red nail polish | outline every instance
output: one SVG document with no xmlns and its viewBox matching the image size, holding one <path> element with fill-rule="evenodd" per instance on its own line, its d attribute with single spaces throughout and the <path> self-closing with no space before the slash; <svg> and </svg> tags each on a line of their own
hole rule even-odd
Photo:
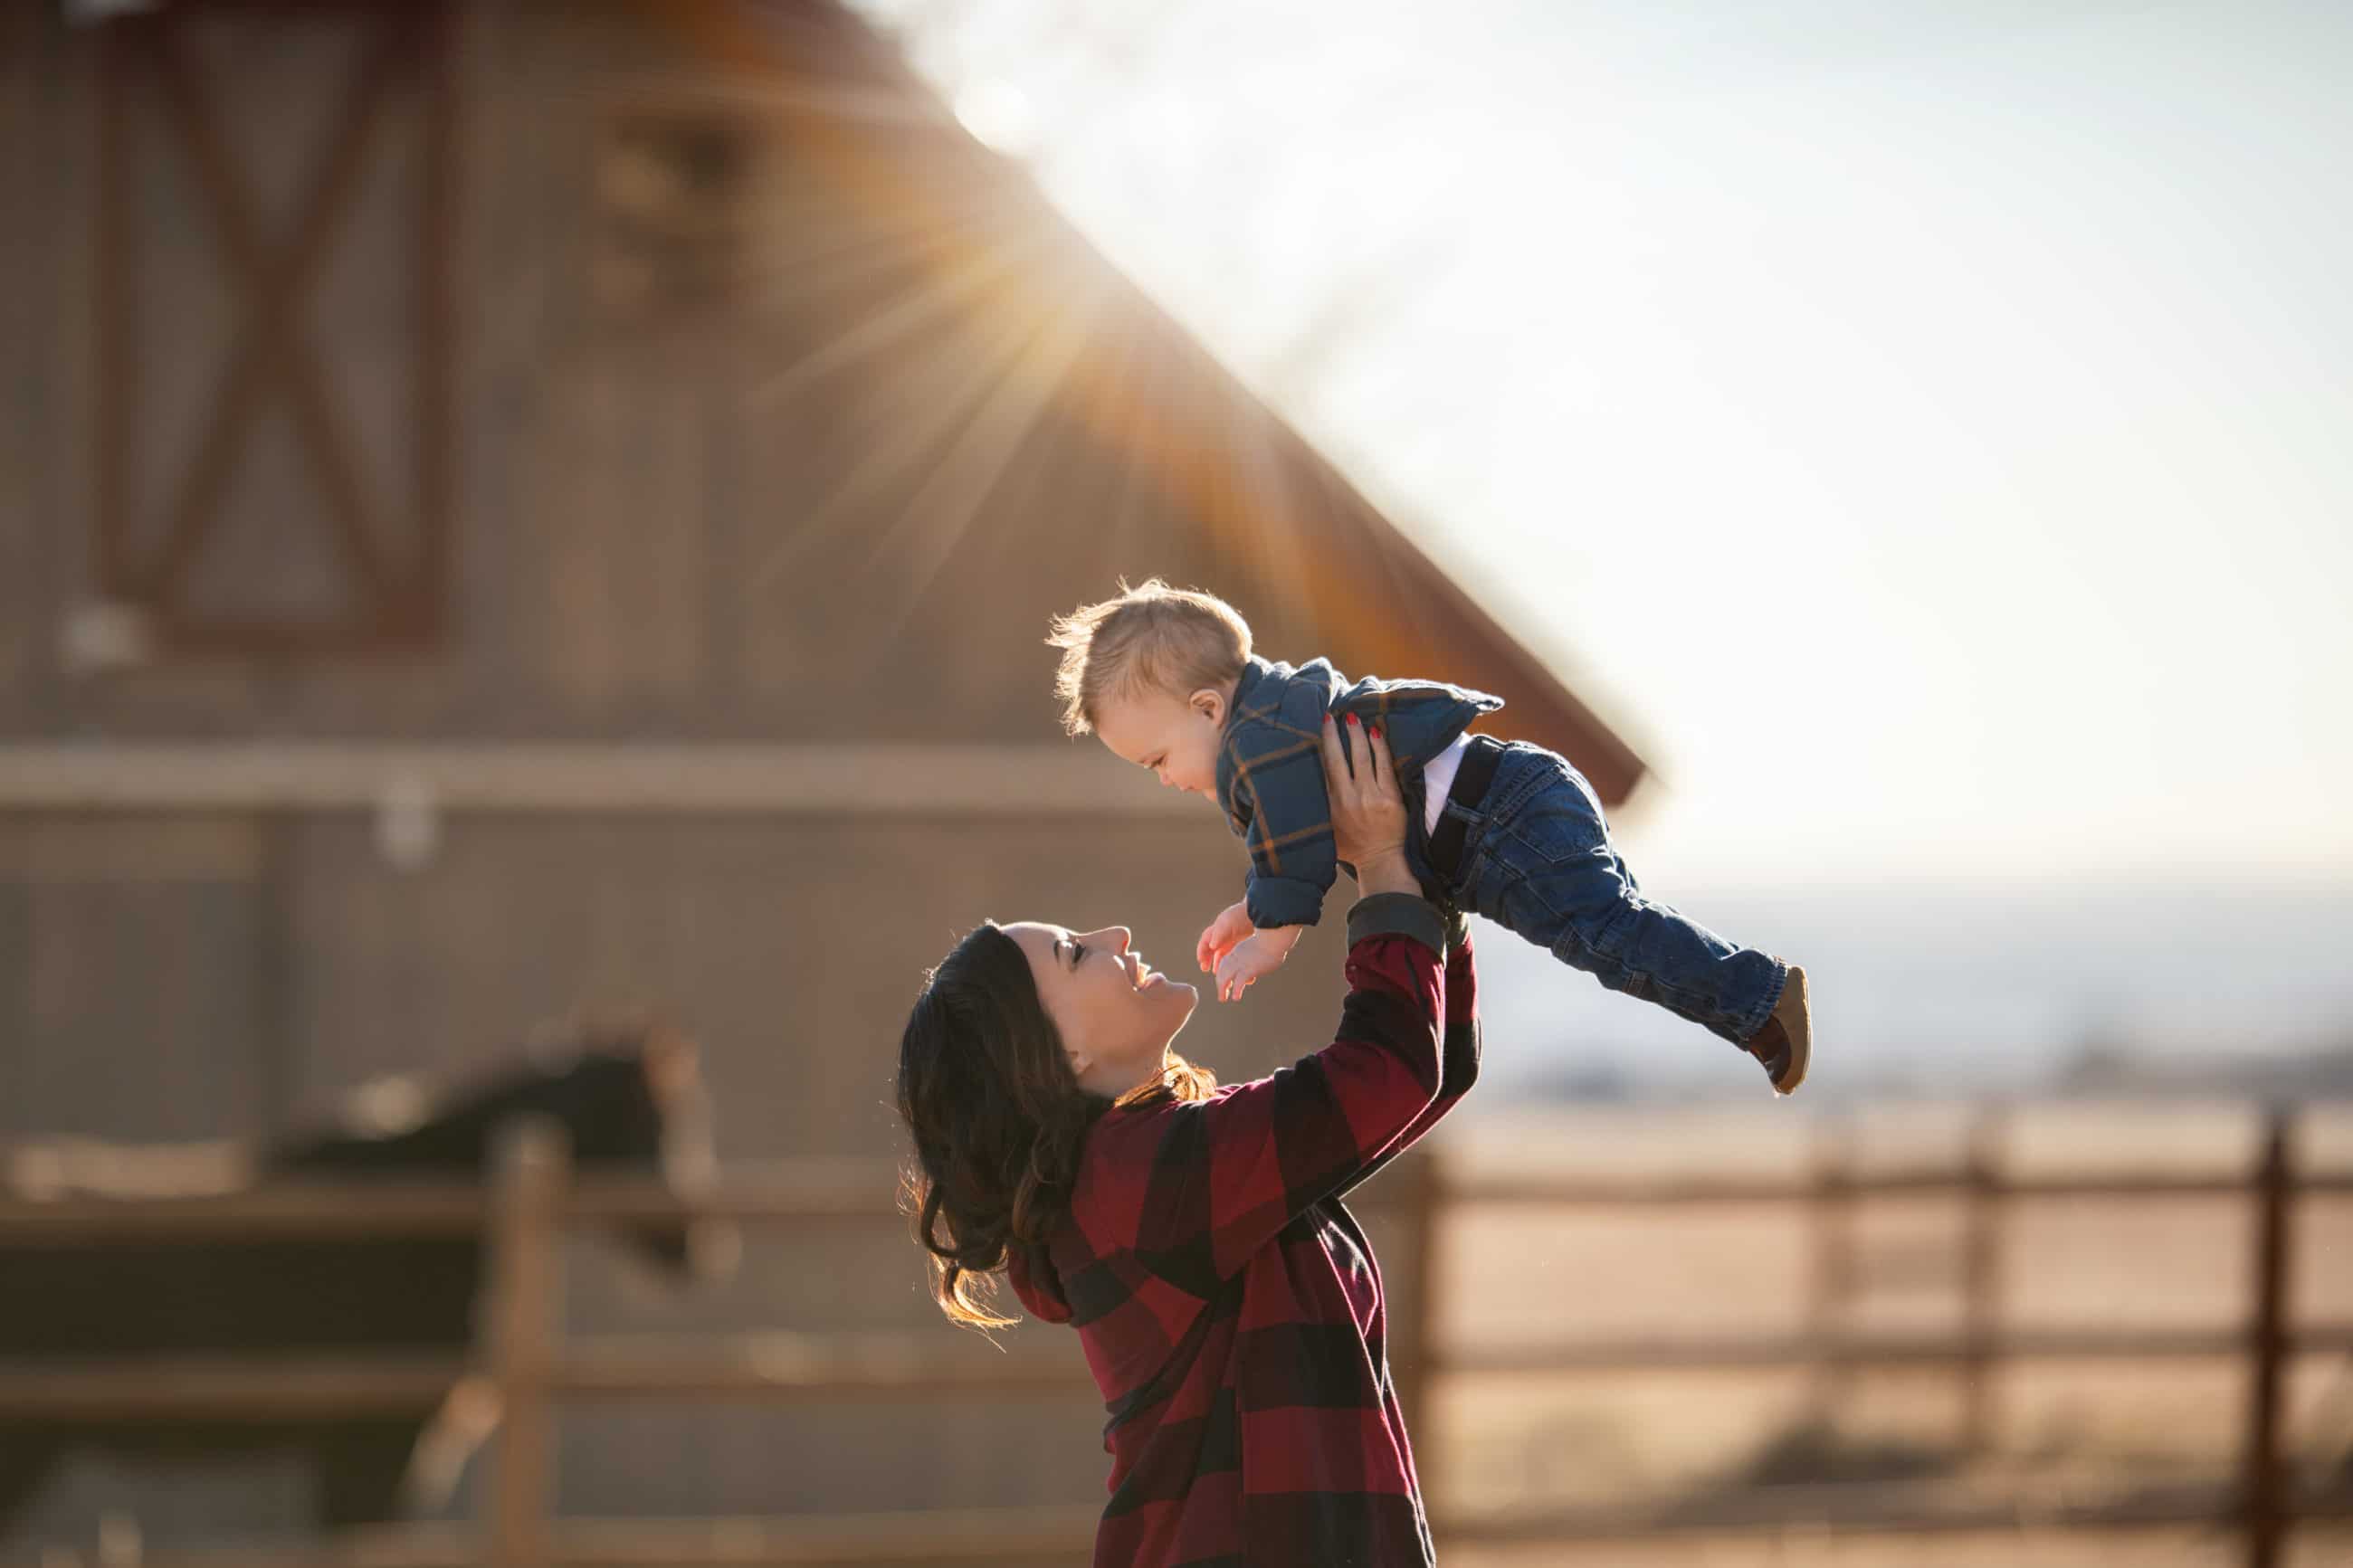
<svg viewBox="0 0 2353 1568">
<path fill-rule="evenodd" d="M 1357 726 L 1359 722 L 1357 716 L 1353 713 L 1349 713 L 1347 721 L 1351 726 Z"/>
</svg>

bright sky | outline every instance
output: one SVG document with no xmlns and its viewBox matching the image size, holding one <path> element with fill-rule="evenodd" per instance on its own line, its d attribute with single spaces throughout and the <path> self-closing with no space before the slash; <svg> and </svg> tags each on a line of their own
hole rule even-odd
<svg viewBox="0 0 2353 1568">
<path fill-rule="evenodd" d="M 977 131 L 1028 159 L 1042 185 L 1107 253 L 1289 415 L 1655 761 L 1664 783 L 1621 826 L 1645 878 L 1675 885 L 2089 873 L 2353 879 L 2353 7 L 2336 0 L 869 0 Z"/>
</svg>

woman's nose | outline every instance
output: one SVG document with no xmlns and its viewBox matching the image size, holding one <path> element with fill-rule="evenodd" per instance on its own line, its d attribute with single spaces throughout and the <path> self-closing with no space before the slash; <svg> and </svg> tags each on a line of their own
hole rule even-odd
<svg viewBox="0 0 2353 1568">
<path fill-rule="evenodd" d="M 1132 934 L 1127 928 L 1107 928 L 1097 934 L 1100 938 L 1112 943 L 1118 953 L 1124 954 L 1132 943 Z"/>
</svg>

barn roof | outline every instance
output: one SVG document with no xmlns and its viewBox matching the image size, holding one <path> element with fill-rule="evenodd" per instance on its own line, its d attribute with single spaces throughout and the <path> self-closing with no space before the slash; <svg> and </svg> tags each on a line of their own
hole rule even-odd
<svg viewBox="0 0 2353 1568">
<path fill-rule="evenodd" d="M 1018 165 L 974 141 L 889 41 L 832 0 L 644 0 L 640 8 L 714 68 L 795 85 L 775 98 L 797 148 L 850 199 L 899 227 L 927 224 L 937 235 L 930 263 L 945 279 L 971 277 L 976 251 L 1018 249 L 1052 265 L 996 267 L 992 288 L 1029 291 L 1029 310 L 1050 311 L 1077 268 L 1095 301 L 1085 343 L 1068 353 L 1048 395 L 1062 416 L 1166 493 L 1173 507 L 1205 531 L 1220 575 L 1200 584 L 1243 603 L 1282 597 L 1316 639 L 1314 647 L 1269 647 L 1286 658 L 1323 652 L 1348 671 L 1448 679 L 1506 697 L 1509 733 L 1560 750 L 1616 805 L 1643 778 L 1647 766 L 1628 743 L 1314 447 L 1074 230 Z"/>
</svg>

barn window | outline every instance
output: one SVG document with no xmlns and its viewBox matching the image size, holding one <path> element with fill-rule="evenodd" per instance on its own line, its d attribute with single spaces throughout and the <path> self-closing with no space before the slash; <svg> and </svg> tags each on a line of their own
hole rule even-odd
<svg viewBox="0 0 2353 1568">
<path fill-rule="evenodd" d="M 725 105 L 638 103 L 610 111 L 600 135 L 595 177 L 598 232 L 592 285 L 598 314 L 608 326 L 650 329 L 705 324 L 741 301 L 771 173 L 762 129 L 746 110 Z"/>
</svg>

